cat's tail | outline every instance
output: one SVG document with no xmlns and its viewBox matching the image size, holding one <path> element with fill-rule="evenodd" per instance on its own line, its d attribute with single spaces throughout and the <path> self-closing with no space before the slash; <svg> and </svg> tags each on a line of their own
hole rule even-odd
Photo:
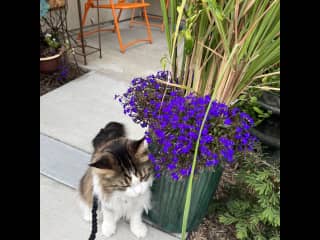
<svg viewBox="0 0 320 240">
<path fill-rule="evenodd" d="M 99 133 L 96 135 L 92 142 L 94 149 L 98 148 L 98 147 L 107 142 L 114 139 L 122 137 L 125 137 L 126 133 L 125 129 L 123 124 L 116 122 L 110 122 L 102 129 L 100 129 Z"/>
</svg>

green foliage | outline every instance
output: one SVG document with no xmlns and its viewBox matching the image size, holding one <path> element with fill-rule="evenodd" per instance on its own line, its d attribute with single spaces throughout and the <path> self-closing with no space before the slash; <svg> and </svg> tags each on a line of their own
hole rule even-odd
<svg viewBox="0 0 320 240">
<path fill-rule="evenodd" d="M 279 204 L 280 200 L 280 172 L 279 168 L 264 161 L 255 159 L 258 155 L 252 154 L 243 161 L 236 177 L 237 183 L 234 185 L 230 185 L 227 187 L 229 195 L 227 200 L 223 199 L 213 203 L 209 210 L 217 215 L 220 222 L 227 225 L 234 225 L 237 239 L 250 239 L 261 240 L 280 239 L 280 208 Z"/>
<path fill-rule="evenodd" d="M 261 96 L 262 92 L 254 89 L 250 89 L 248 92 L 241 95 L 240 96 L 236 105 L 240 108 L 245 112 L 249 114 L 253 119 L 255 124 L 255 126 L 257 126 L 264 120 L 270 117 L 272 113 L 273 112 L 269 110 L 267 111 L 261 108 L 258 102 L 258 98 Z"/>
<path fill-rule="evenodd" d="M 170 1 L 170 26 L 165 6 L 165 0 L 160 0 L 164 18 L 171 70 L 174 79 L 178 79 L 179 84 L 189 89 L 186 94 L 191 90 L 200 95 L 213 94 L 215 99 L 228 105 L 235 100 L 250 86 L 258 79 L 272 75 L 279 75 L 279 73 L 272 72 L 273 66 L 278 66 L 280 62 L 280 0 L 265 0 L 257 1 L 245 0 L 241 1 L 235 0 L 203 0 L 199 1 L 193 0 Z M 177 52 L 178 45 L 183 45 L 183 52 Z M 183 18 L 185 25 L 179 28 Z M 267 72 L 270 75 L 264 76 Z"/>
<path fill-rule="evenodd" d="M 240 108 L 245 112 L 249 114 L 254 120 L 256 126 L 257 126 L 266 119 L 270 117 L 273 111 L 268 110 L 268 111 L 261 108 L 259 102 L 258 104 L 258 99 L 262 96 L 263 92 L 272 89 L 280 89 L 280 74 L 275 75 L 269 76 L 261 78 L 255 81 L 250 88 L 249 88 L 240 95 L 236 104 Z M 265 74 L 272 72 L 280 72 L 280 66 L 276 66 L 265 72 Z M 274 94 L 279 94 L 279 91 L 273 91 Z"/>
</svg>

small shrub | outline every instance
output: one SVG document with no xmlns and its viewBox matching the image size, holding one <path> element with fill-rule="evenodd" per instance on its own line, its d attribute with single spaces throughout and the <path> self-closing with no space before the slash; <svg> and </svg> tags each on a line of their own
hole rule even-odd
<svg viewBox="0 0 320 240">
<path fill-rule="evenodd" d="M 260 159 L 257 159 L 257 153 L 249 153 L 246 159 L 240 164 L 242 165 L 236 176 L 236 185 L 228 185 L 228 199 L 221 199 L 213 204 L 211 207 L 211 211 L 218 216 L 219 222 L 228 225 L 233 225 L 235 228 L 236 239 L 273 240 L 280 239 L 280 208 L 279 204 L 280 200 L 280 169 Z"/>
</svg>

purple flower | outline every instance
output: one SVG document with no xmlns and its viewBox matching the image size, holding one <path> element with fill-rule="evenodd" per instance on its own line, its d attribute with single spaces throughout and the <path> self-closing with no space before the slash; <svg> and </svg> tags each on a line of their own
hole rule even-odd
<svg viewBox="0 0 320 240">
<path fill-rule="evenodd" d="M 218 165 L 218 160 L 213 159 L 215 160 L 208 160 L 206 161 L 206 165 L 207 167 L 216 166 Z"/>
<path fill-rule="evenodd" d="M 179 171 L 182 176 L 188 176 L 190 173 L 191 172 L 187 169 L 182 169 Z"/>
<path fill-rule="evenodd" d="M 168 164 L 167 168 L 168 170 L 172 170 L 176 169 L 177 165 L 175 164 Z"/>
<path fill-rule="evenodd" d="M 234 142 L 233 141 L 228 139 L 224 137 L 220 137 L 219 140 L 220 143 L 224 145 L 224 147 L 229 148 L 233 146 L 234 144 Z"/>
<path fill-rule="evenodd" d="M 172 174 L 171 172 L 171 176 L 173 180 L 177 181 L 179 179 L 179 175 L 177 173 L 173 172 Z"/>
<path fill-rule="evenodd" d="M 206 162 L 206 166 L 209 167 L 214 165 L 214 164 L 213 160 L 207 160 Z"/>
<path fill-rule="evenodd" d="M 172 159 L 172 163 L 175 163 L 176 164 L 179 160 L 177 156 L 174 156 Z"/>
<path fill-rule="evenodd" d="M 158 165 L 155 165 L 154 168 L 155 171 L 158 171 L 162 168 Z"/>
<path fill-rule="evenodd" d="M 229 162 L 232 162 L 233 161 L 234 151 L 231 149 L 224 150 L 226 149 L 220 151 L 220 152 L 223 157 Z"/>
<path fill-rule="evenodd" d="M 211 143 L 214 139 L 214 137 L 210 135 L 207 135 L 203 136 L 200 140 L 200 144 L 204 144 Z"/>
<path fill-rule="evenodd" d="M 151 162 L 154 163 L 155 163 L 156 160 L 153 154 L 149 153 L 148 156 Z"/>
<path fill-rule="evenodd" d="M 146 134 L 146 140 L 152 150 L 151 146 L 156 145 L 158 150 L 149 154 L 149 158 L 158 174 L 165 172 L 169 174 L 174 180 L 178 180 L 180 176 L 188 176 L 191 171 L 193 156 L 200 129 L 206 110 L 211 99 L 210 95 L 204 96 L 197 96 L 194 92 L 186 96 L 182 89 L 162 84 L 156 80 L 158 79 L 171 82 L 177 81 L 171 78 L 170 72 L 166 71 L 159 71 L 155 75 L 151 75 L 144 78 L 134 78 L 131 85 L 123 95 L 114 97 L 122 104 L 125 114 L 131 117 L 134 122 L 144 127 L 148 127 Z M 225 104 L 213 101 L 208 113 L 207 119 L 204 125 L 200 140 L 199 152 L 197 160 L 197 169 L 214 166 L 228 162 L 233 162 L 235 154 L 239 152 L 252 151 L 254 146 L 255 140 L 248 131 L 253 124 L 253 120 L 248 114 L 241 112 L 239 108 L 229 107 Z"/>
<path fill-rule="evenodd" d="M 236 107 L 232 109 L 231 112 L 231 116 L 235 116 L 240 110 L 240 109 Z"/>
<path fill-rule="evenodd" d="M 227 125 L 231 125 L 232 124 L 232 120 L 230 118 L 226 118 L 228 119 L 225 119 L 224 124 Z"/>
</svg>

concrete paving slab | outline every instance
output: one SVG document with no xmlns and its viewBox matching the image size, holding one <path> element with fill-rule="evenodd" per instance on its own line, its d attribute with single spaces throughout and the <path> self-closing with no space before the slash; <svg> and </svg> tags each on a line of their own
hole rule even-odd
<svg viewBox="0 0 320 240">
<path fill-rule="evenodd" d="M 63 143 L 50 137 L 40 134 L 40 173 L 49 177 L 72 188 L 76 189 L 82 176 L 85 172 L 88 166 L 90 159 L 90 154 L 78 149 Z"/>
</svg>

